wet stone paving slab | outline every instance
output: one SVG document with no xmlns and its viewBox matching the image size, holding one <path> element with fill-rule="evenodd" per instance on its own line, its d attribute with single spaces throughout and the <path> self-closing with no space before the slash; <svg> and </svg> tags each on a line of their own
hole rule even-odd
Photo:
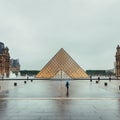
<svg viewBox="0 0 120 120">
<path fill-rule="evenodd" d="M 19 84 L 16 86 L 12 86 L 9 90 L 3 91 L 0 92 L 0 120 L 119 120 L 120 118 L 120 92 L 118 88 L 119 81 L 110 81 L 112 82 L 106 81 L 108 82 L 108 86 L 104 86 L 105 81 L 101 81 L 97 85 L 95 81 L 89 82 L 91 81 L 70 81 L 70 85 L 69 94 L 66 94 L 66 92 L 65 81 L 32 81 L 34 82 L 29 81 L 28 80 L 26 84 Z"/>
</svg>

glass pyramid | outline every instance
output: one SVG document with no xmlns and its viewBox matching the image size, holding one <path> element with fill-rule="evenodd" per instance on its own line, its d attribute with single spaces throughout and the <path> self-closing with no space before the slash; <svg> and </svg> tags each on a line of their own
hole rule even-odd
<svg viewBox="0 0 120 120">
<path fill-rule="evenodd" d="M 56 54 L 42 69 L 36 76 L 36 78 L 46 78 L 44 79 L 49 78 L 47 79 L 55 78 L 53 77 L 57 75 L 57 72 L 58 74 L 61 70 L 62 71 L 68 75 L 71 79 L 87 78 L 88 78 L 88 76 L 84 70 L 74 61 L 70 55 L 68 55 L 68 54 L 62 47 Z M 62 76 L 61 78 L 63 78 Z"/>
</svg>

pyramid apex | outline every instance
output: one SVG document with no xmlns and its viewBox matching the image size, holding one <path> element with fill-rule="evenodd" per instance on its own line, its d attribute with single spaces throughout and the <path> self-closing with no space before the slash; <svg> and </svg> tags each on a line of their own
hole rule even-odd
<svg viewBox="0 0 120 120">
<path fill-rule="evenodd" d="M 62 47 L 60 50 L 64 50 Z"/>
<path fill-rule="evenodd" d="M 57 52 L 64 51 L 66 51 L 62 48 Z"/>
</svg>

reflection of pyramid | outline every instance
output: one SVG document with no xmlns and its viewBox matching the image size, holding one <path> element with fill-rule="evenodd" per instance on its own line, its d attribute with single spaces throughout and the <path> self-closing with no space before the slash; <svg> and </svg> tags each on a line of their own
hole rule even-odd
<svg viewBox="0 0 120 120">
<path fill-rule="evenodd" d="M 65 71 L 63 72 L 66 73 L 69 77 L 74 79 L 75 78 L 88 78 L 88 76 L 82 68 L 71 58 L 71 55 L 70 57 L 62 47 L 53 58 L 48 62 L 36 76 L 38 78 L 52 78 L 58 74 L 60 70 L 61 71 Z"/>
</svg>

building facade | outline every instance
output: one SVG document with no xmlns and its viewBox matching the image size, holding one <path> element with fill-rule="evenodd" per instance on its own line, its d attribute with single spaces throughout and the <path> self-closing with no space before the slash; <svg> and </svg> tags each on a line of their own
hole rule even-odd
<svg viewBox="0 0 120 120">
<path fill-rule="evenodd" d="M 10 62 L 10 70 L 17 75 L 18 75 L 18 72 L 20 72 L 20 64 L 18 59 L 11 59 Z"/>
<path fill-rule="evenodd" d="M 116 77 L 120 77 L 120 46 L 118 45 L 116 49 L 117 50 L 116 52 L 115 59 L 116 57 L 115 68 Z"/>
<path fill-rule="evenodd" d="M 5 47 L 4 43 L 0 42 L 0 77 L 5 77 L 3 76 L 9 77 L 10 67 L 10 56 L 8 47 Z"/>
</svg>

